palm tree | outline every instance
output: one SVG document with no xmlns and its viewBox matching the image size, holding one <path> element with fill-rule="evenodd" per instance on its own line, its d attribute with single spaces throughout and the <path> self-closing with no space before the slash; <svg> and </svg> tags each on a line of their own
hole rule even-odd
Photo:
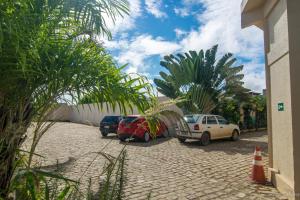
<svg viewBox="0 0 300 200">
<path fill-rule="evenodd" d="M 132 78 L 122 72 L 122 68 L 117 67 L 110 56 L 96 39 L 96 35 L 111 38 L 106 22 L 107 17 L 114 21 L 117 17 L 128 13 L 128 2 L 124 0 L 10 0 L 2 0 L 0 6 L 0 122 L 0 198 L 7 199 L 13 175 L 19 160 L 18 153 L 25 138 L 27 129 L 32 121 L 36 122 L 32 147 L 30 151 L 31 157 L 36 145 L 41 137 L 50 126 L 45 123 L 48 115 L 59 102 L 75 102 L 86 94 L 93 93 L 101 108 L 106 101 L 115 109 L 118 105 L 122 113 L 136 105 L 141 111 L 148 107 L 147 95 L 149 85 L 140 78 Z M 25 167 L 30 168 L 30 160 Z"/>
<path fill-rule="evenodd" d="M 217 62 L 216 57 L 218 46 L 216 45 L 205 52 L 202 50 L 198 53 L 194 51 L 189 51 L 188 53 L 166 56 L 160 64 L 167 70 L 167 73 L 162 71 L 160 73 L 161 79 L 154 79 L 154 81 L 157 86 L 157 90 L 168 97 L 172 98 L 183 97 L 188 101 L 178 104 L 183 110 L 186 113 L 191 113 L 200 112 L 207 113 L 213 110 L 221 99 L 228 96 L 233 96 L 238 92 L 239 93 L 249 91 L 242 87 L 243 83 L 242 80 L 244 76 L 241 72 L 244 66 L 233 66 L 236 61 L 232 54 L 229 53 L 222 56 Z"/>
</svg>

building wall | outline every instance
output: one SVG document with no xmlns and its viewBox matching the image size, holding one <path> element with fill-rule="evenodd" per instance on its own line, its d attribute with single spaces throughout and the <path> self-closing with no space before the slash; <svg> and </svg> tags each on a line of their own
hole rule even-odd
<svg viewBox="0 0 300 200">
<path fill-rule="evenodd" d="M 300 56 L 300 0 L 243 0 L 242 7 L 242 27 L 246 27 L 254 24 L 264 30 L 265 34 L 266 72 L 268 107 L 269 143 L 269 169 L 272 183 L 283 193 L 290 199 L 300 199 L 300 117 Z M 278 111 L 278 103 L 284 103 L 284 111 Z"/>
<path fill-rule="evenodd" d="M 296 198 L 300 200 L 300 122 L 300 78 L 300 20 L 300 0 L 287 0 L 288 19 L 289 47 L 290 65 L 291 93 L 291 104 L 292 114 L 293 144 L 294 166 L 295 171 L 294 178 L 294 190 Z"/>
<path fill-rule="evenodd" d="M 270 105 L 272 120 L 272 139 L 273 155 L 273 168 L 280 171 L 280 173 L 272 176 L 276 176 L 274 183 L 282 192 L 288 194 L 292 192 L 294 187 L 294 171 L 290 167 L 294 165 L 293 152 L 293 136 L 292 125 L 291 102 L 290 69 L 288 34 L 287 11 L 286 0 L 280 0 L 275 6 L 270 14 L 266 18 L 267 22 L 265 30 L 268 34 L 268 38 L 265 42 L 267 47 L 267 67 L 269 67 L 271 92 Z M 278 111 L 278 103 L 284 103 L 284 111 Z"/>
</svg>

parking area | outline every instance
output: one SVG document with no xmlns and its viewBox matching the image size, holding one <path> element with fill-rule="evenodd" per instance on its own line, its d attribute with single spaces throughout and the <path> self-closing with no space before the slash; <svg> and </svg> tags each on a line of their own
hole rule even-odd
<svg viewBox="0 0 300 200">
<path fill-rule="evenodd" d="M 124 199 L 147 199 L 150 193 L 151 199 L 270 199 L 284 199 L 273 186 L 264 186 L 252 184 L 249 180 L 254 147 L 258 145 L 263 149 L 263 158 L 265 169 L 267 169 L 267 137 L 266 132 L 254 132 L 243 134 L 240 140 L 236 142 L 228 140 L 214 141 L 209 146 L 200 146 L 197 141 L 188 141 L 184 144 L 180 143 L 175 138 L 163 139 L 158 139 L 149 143 L 131 142 L 126 146 L 128 157 L 126 168 L 126 185 L 124 191 Z M 93 183 L 92 189 L 97 191 L 100 176 L 105 159 L 92 152 L 103 151 L 115 156 L 120 152 L 124 145 L 113 135 L 103 138 L 100 135 L 98 128 L 84 125 L 69 123 L 56 123 L 42 139 L 36 152 L 44 155 L 47 159 L 43 165 L 51 165 L 55 164 L 57 159 L 62 165 L 64 174 L 72 179 L 78 179 L 84 172 L 83 184 L 87 184 L 89 178 L 91 178 Z"/>
</svg>

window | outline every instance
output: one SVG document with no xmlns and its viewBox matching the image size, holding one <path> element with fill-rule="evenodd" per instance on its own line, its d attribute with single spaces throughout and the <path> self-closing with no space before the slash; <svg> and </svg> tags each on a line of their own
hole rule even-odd
<svg viewBox="0 0 300 200">
<path fill-rule="evenodd" d="M 131 117 L 124 117 L 123 120 L 125 124 L 131 123 L 132 122 L 137 119 L 139 118 L 137 117 L 133 117 L 129 116 Z"/>
<path fill-rule="evenodd" d="M 213 116 L 207 116 L 207 124 L 217 124 L 217 121 L 215 117 Z"/>
<path fill-rule="evenodd" d="M 102 121 L 102 122 L 111 123 L 118 123 L 119 121 L 120 116 L 105 116 Z"/>
<path fill-rule="evenodd" d="M 185 117 L 184 115 L 184 120 L 188 123 L 196 123 L 199 118 L 199 115 L 186 115 Z"/>
<path fill-rule="evenodd" d="M 225 125 L 228 124 L 227 120 L 224 118 L 220 116 L 217 116 L 217 117 L 219 124 Z"/>
<path fill-rule="evenodd" d="M 202 120 L 202 124 L 206 124 L 206 116 L 204 116 Z"/>
</svg>

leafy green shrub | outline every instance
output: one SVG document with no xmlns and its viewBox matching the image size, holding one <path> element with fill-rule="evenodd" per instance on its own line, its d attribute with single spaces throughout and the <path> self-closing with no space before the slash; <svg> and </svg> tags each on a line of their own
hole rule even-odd
<svg viewBox="0 0 300 200">
<path fill-rule="evenodd" d="M 81 182 L 69 179 L 65 177 L 57 171 L 52 172 L 35 168 L 25 168 L 23 169 L 19 168 L 12 180 L 12 183 L 10 189 L 10 198 L 18 200 L 60 200 L 75 199 L 102 200 L 118 200 L 122 199 L 124 184 L 126 179 L 125 172 L 126 151 L 123 149 L 117 157 L 114 157 L 101 152 L 97 152 L 98 155 L 102 155 L 107 161 L 103 168 L 103 170 L 101 174 L 104 178 L 100 184 L 99 190 L 96 194 L 91 191 L 91 180 L 90 178 L 89 186 L 86 192 L 80 191 Z"/>
</svg>

